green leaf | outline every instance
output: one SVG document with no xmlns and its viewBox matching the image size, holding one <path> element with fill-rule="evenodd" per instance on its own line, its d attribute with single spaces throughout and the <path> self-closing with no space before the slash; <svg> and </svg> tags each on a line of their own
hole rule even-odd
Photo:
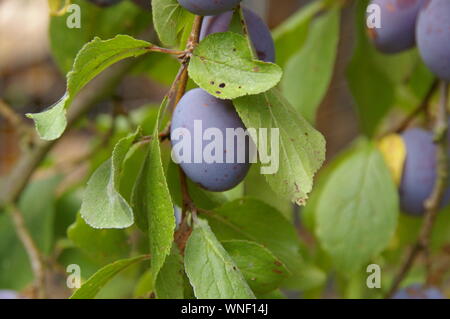
<svg viewBox="0 0 450 319">
<path fill-rule="evenodd" d="M 280 287 L 283 280 L 289 277 L 290 273 L 281 261 L 274 256 L 270 251 L 263 246 L 254 242 L 242 240 L 222 241 L 222 245 L 229 254 L 239 268 L 250 287 L 256 294 L 262 294 L 267 293 Z"/>
<path fill-rule="evenodd" d="M 327 274 L 322 270 L 317 267 L 310 262 L 305 261 L 302 266 L 295 269 L 292 275 L 283 284 L 283 288 L 286 289 L 296 291 L 306 291 L 317 288 L 325 284 L 327 279 Z"/>
<path fill-rule="evenodd" d="M 397 225 L 398 211 L 398 194 L 390 173 L 380 153 L 372 143 L 361 143 L 356 151 L 344 161 L 338 165 L 334 171 L 330 174 L 317 202 L 316 221 L 316 233 L 322 247 L 331 257 L 336 269 L 344 275 L 349 276 L 382 251 L 387 246 L 395 231 Z"/>
<path fill-rule="evenodd" d="M 314 232 L 315 226 L 315 218 L 317 207 L 320 202 L 321 194 L 326 184 L 330 177 L 330 175 L 335 169 L 339 165 L 349 157 L 356 151 L 357 151 L 360 140 L 356 140 L 351 146 L 337 155 L 325 166 L 321 170 L 319 174 L 316 178 L 314 188 L 309 199 L 307 204 L 302 211 L 301 215 L 302 221 L 302 225 L 306 227 L 309 231 Z"/>
<path fill-rule="evenodd" d="M 272 189 L 279 195 L 301 205 L 306 203 L 307 195 L 312 189 L 314 175 L 322 165 L 325 158 L 325 141 L 322 135 L 317 131 L 303 118 L 299 115 L 277 90 L 275 89 L 259 95 L 243 97 L 234 101 L 234 105 L 247 128 L 271 128 L 279 130 L 279 153 L 275 154 L 277 150 L 268 145 L 268 153 L 279 160 L 279 169 L 273 174 L 264 175 Z M 253 140 L 258 141 L 257 137 L 252 136 Z M 258 145 L 258 150 L 261 150 L 261 145 Z"/>
<path fill-rule="evenodd" d="M 146 12 L 129 1 L 123 1 L 116 5 L 106 8 L 97 6 L 85 0 L 71 0 L 72 3 L 80 7 L 81 14 L 80 16 L 81 28 L 68 28 L 67 25 L 68 20 L 72 20 L 75 12 L 69 12 L 62 16 L 52 16 L 49 28 L 50 44 L 53 56 L 60 69 L 64 74 L 69 72 L 72 66 L 78 51 L 88 42 L 97 37 L 104 39 L 108 39 L 120 34 L 124 34 L 132 36 L 138 35 L 152 24 L 151 12 Z"/>
<path fill-rule="evenodd" d="M 255 299 L 254 295 L 235 263 L 217 239 L 206 221 L 200 219 L 195 222 L 194 229 L 187 243 L 185 254 L 185 266 L 186 272 L 193 287 L 196 297 L 200 299 Z"/>
<path fill-rule="evenodd" d="M 366 135 L 372 136 L 375 132 L 380 122 L 393 105 L 395 94 L 395 85 L 391 79 L 380 66 L 375 57 L 379 55 L 375 50 L 373 46 L 368 40 L 366 33 L 366 11 L 368 1 L 364 0 L 357 3 L 357 43 L 353 57 L 348 67 L 347 74 L 348 81 L 352 94 L 356 101 L 357 111 L 358 111 L 362 129 Z"/>
<path fill-rule="evenodd" d="M 62 99 L 49 109 L 40 113 L 34 114 L 27 114 L 27 116 L 35 121 L 36 128 L 40 137 L 45 140 L 54 140 L 60 137 L 63 133 L 67 125 L 67 121 L 65 116 L 66 110 L 70 105 L 75 97 L 83 87 L 104 70 L 113 64 L 129 57 L 136 57 L 148 52 L 148 49 L 151 44 L 145 41 L 137 40 L 131 37 L 123 35 L 119 35 L 112 39 L 103 41 L 99 38 L 96 38 L 84 46 L 78 54 L 75 60 L 72 70 L 67 76 L 67 90 Z"/>
<path fill-rule="evenodd" d="M 92 299 L 96 297 L 96 296 L 105 285 L 119 273 L 132 265 L 148 259 L 150 257 L 146 255 L 117 261 L 102 268 L 98 271 L 83 284 L 69 299 Z"/>
<path fill-rule="evenodd" d="M 179 45 L 180 35 L 185 28 L 191 26 L 194 16 L 182 7 L 180 5 L 177 0 L 152 0 L 152 6 L 154 26 L 159 38 L 163 44 L 170 46 L 175 46 Z"/>
<path fill-rule="evenodd" d="M 34 181 L 27 186 L 18 203 L 19 209 L 25 219 L 25 223 L 31 235 L 37 246 L 46 257 L 51 253 L 54 243 L 55 201 L 55 195 L 56 189 L 61 180 L 59 176 L 46 179 L 42 179 Z M 33 275 L 28 256 L 24 248 L 22 243 L 17 236 L 9 213 L 0 211 L 0 285 L 1 289 L 7 289 L 22 290 L 33 281 Z"/>
<path fill-rule="evenodd" d="M 277 299 L 284 299 L 286 298 L 283 294 L 279 289 L 272 291 L 266 294 L 259 294 L 257 295 L 257 299 L 266 299 L 270 300 Z"/>
<path fill-rule="evenodd" d="M 158 275 L 155 285 L 155 292 L 158 299 L 184 299 L 184 278 L 183 259 L 176 245 L 172 246 L 171 254 L 167 257 L 164 265 Z"/>
<path fill-rule="evenodd" d="M 267 182 L 266 178 L 260 172 L 260 167 L 257 165 L 252 165 L 245 179 L 245 196 L 255 199 L 259 200 L 275 208 L 285 216 L 287 220 L 292 220 L 293 216 L 293 206 L 290 199 L 278 196 L 272 189 Z"/>
<path fill-rule="evenodd" d="M 309 33 L 307 41 L 302 49 L 287 63 L 286 70 L 282 83 L 283 92 L 287 98 L 292 104 L 306 119 L 312 123 L 315 121 L 316 112 L 327 91 L 331 81 L 334 69 L 337 53 L 340 31 L 340 9 L 331 9 L 313 24 Z"/>
<path fill-rule="evenodd" d="M 276 48 L 277 64 L 283 67 L 292 56 L 302 48 L 308 36 L 309 27 L 311 21 L 314 17 L 324 6 L 325 1 L 313 1 L 291 16 L 273 31 L 273 36 Z"/>
<path fill-rule="evenodd" d="M 81 209 L 81 216 L 91 227 L 104 229 L 109 228 L 126 228 L 132 225 L 134 222 L 133 212 L 130 206 L 119 192 L 120 181 L 123 169 L 123 163 L 129 150 L 139 133 L 138 131 L 120 140 L 114 148 L 111 159 L 102 164 L 94 173 L 89 180 L 85 191 Z"/>
<path fill-rule="evenodd" d="M 279 83 L 282 75 L 282 71 L 280 67 L 275 64 L 259 61 L 254 59 L 244 36 L 232 32 L 216 33 L 208 36 L 198 45 L 194 51 L 189 67 L 189 76 L 202 88 L 218 98 L 227 99 L 234 99 L 242 96 L 261 93 L 271 89 Z"/>
<path fill-rule="evenodd" d="M 70 226 L 67 231 L 68 238 L 73 241 L 75 245 L 81 249 L 94 259 L 106 260 L 110 261 L 122 258 L 129 252 L 130 248 L 127 235 L 123 230 L 111 229 L 94 229 L 87 224 L 85 222 L 80 215 L 78 215 L 75 223 Z"/>
<path fill-rule="evenodd" d="M 158 118 L 146 158 L 133 190 L 132 198 L 133 208 L 136 215 L 136 219 L 138 226 L 149 234 L 150 252 L 152 258 L 151 262 L 152 278 L 155 280 L 167 257 L 170 253 L 173 240 L 175 225 L 174 209 L 167 183 L 161 158 L 161 151 L 159 137 L 159 129 L 163 112 L 166 108 L 167 104 L 166 98 L 161 105 Z"/>
<path fill-rule="evenodd" d="M 151 269 L 148 269 L 139 279 L 136 285 L 135 289 L 133 293 L 134 298 L 147 298 L 154 290 L 154 281 L 152 276 Z"/>
<path fill-rule="evenodd" d="M 300 264 L 301 257 L 299 253 L 299 243 L 295 228 L 281 213 L 272 207 L 260 201 L 252 199 L 244 198 L 229 203 L 205 215 L 214 232 L 220 241 L 239 240 L 244 240 L 256 242 L 268 249 L 284 263 L 291 272 L 302 264 Z"/>
</svg>

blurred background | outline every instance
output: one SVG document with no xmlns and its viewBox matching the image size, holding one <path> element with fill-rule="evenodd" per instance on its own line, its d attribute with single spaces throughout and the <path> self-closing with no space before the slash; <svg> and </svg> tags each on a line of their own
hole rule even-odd
<svg viewBox="0 0 450 319">
<path fill-rule="evenodd" d="M 32 144 L 37 142 L 43 162 L 33 174 L 20 202 L 21 209 L 27 214 L 27 222 L 41 250 L 47 255 L 51 274 L 47 279 L 49 297 L 59 298 L 69 296 L 70 292 L 65 286 L 66 272 L 62 265 L 70 264 L 75 260 L 82 265 L 86 278 L 101 266 L 129 254 L 129 249 L 138 250 L 142 244 L 138 233 L 133 231 L 119 232 L 96 232 L 84 226 L 76 218 L 80 203 L 80 197 L 87 178 L 98 165 L 107 159 L 115 142 L 138 124 L 142 126 L 145 133 L 150 134 L 158 105 L 167 91 L 178 69 L 178 62 L 170 57 L 165 57 L 155 54 L 131 63 L 121 63 L 97 78 L 74 102 L 78 105 L 90 105 L 88 114 L 80 121 L 71 124 L 75 127 L 54 144 L 37 141 L 28 136 L 35 134 L 32 121 L 25 118 L 25 113 L 42 111 L 59 100 L 65 91 L 65 75 L 69 71 L 77 50 L 96 35 L 106 40 L 121 32 L 153 42 L 158 38 L 152 28 L 150 6 L 142 8 L 130 0 L 124 0 L 120 5 L 105 9 L 98 8 L 84 0 L 73 0 L 82 7 L 82 29 L 66 31 L 66 17 L 49 15 L 48 0 L 0 0 L 0 189 L 19 187 L 13 183 L 15 174 L 21 174 L 21 168 L 31 164 L 23 159 Z M 362 121 L 350 89 L 347 73 L 357 42 L 358 30 L 355 18 L 355 6 L 349 5 L 343 8 L 336 61 L 330 84 L 318 110 L 314 125 L 324 134 L 327 142 L 327 161 L 331 160 L 364 131 L 364 124 L 371 121 L 372 112 Z M 26 255 L 9 222 L 0 214 L 0 289 L 21 290 L 25 296 L 34 297 L 33 292 L 29 291 L 32 275 Z M 312 0 L 245 0 L 246 5 L 259 12 L 273 31 Z M 131 269 L 122 276 L 118 276 L 98 297 L 113 298 L 134 296 L 142 297 L 146 278 L 136 278 L 139 269 Z M 247 193 L 275 206 L 290 219 L 299 217 L 288 202 L 277 200 L 257 174 L 250 173 L 249 179 L 255 184 L 262 185 L 257 189 L 246 189 Z M 400 99 L 408 105 L 399 112 L 396 108 L 381 127 L 418 104 L 426 91 L 426 87 L 414 97 L 402 89 Z M 88 236 L 108 236 L 117 247 L 104 246 L 92 247 L 82 239 Z M 320 281 L 326 286 L 324 274 L 315 269 L 310 269 L 309 278 L 313 285 Z M 401 58 L 384 66 L 387 73 L 402 59 L 413 65 L 415 60 Z M 314 246 L 314 240 L 307 232 L 301 233 L 305 243 Z M 333 298 L 337 293 L 331 289 L 325 289 L 323 296 Z M 397 263 L 403 251 L 398 251 L 391 256 Z M 311 291 L 310 297 L 319 296 L 319 292 Z M 398 82 L 403 84 L 404 77 L 398 76 Z M 77 222 L 77 230 L 69 227 Z M 298 297 L 298 291 L 288 296 Z M 69 239 L 65 234 L 69 228 Z"/>
<path fill-rule="evenodd" d="M 65 75 L 52 54 L 49 29 L 50 18 L 47 0 L 0 0 L 0 98 L 19 114 L 23 115 L 29 112 L 38 112 L 51 105 L 63 95 L 65 90 Z M 344 76 L 345 68 L 352 53 L 353 43 L 353 20 L 347 16 L 342 19 L 343 24 L 339 57 L 334 77 L 328 93 L 319 112 L 317 123 L 319 130 L 326 135 L 329 155 L 330 157 L 349 142 L 357 133 L 357 121 L 353 119 L 352 97 L 349 93 Z M 136 75 L 123 80 L 117 91 L 123 101 L 123 106 L 127 111 L 146 103 L 158 103 L 167 90 L 167 86 L 157 81 L 151 76 Z M 305 0 L 248 0 L 247 5 L 262 15 L 272 29 L 284 21 L 299 8 L 311 1 Z M 15 127 L 0 114 L 0 176 L 7 173 L 20 155 L 19 137 Z M 57 157 L 64 161 L 69 157 L 83 152 L 83 147 L 89 138 L 88 132 L 76 133 L 66 137 L 55 151 L 62 153 Z M 92 113 L 108 112 L 108 101 L 101 101 Z M 151 30 L 142 30 L 142 38 L 151 37 Z M 65 44 L 63 40 L 53 44 L 64 48 Z M 26 120 L 28 125 L 32 126 L 31 120 Z M 351 15 L 353 10 L 348 10 L 347 15 Z M 171 79 L 172 74 L 168 74 L 166 78 Z"/>
</svg>

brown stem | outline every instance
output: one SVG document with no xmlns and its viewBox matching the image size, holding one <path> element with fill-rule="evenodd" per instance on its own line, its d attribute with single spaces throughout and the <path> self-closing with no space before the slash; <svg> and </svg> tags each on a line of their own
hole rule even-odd
<svg viewBox="0 0 450 319">
<path fill-rule="evenodd" d="M 192 52 L 195 48 L 199 42 L 200 37 L 200 33 L 203 21 L 203 16 L 196 16 L 194 20 L 193 26 L 188 41 L 186 49 L 192 53 Z"/>
<path fill-rule="evenodd" d="M 429 105 L 430 101 L 439 85 L 439 81 L 435 80 L 425 96 L 423 100 L 420 105 L 409 114 L 395 129 L 394 132 L 399 133 L 401 133 L 407 129 L 415 118 L 423 112 L 426 111 Z"/>
<path fill-rule="evenodd" d="M 409 272 L 417 258 L 423 252 L 426 258 L 426 266 L 428 275 L 427 284 L 431 282 L 431 262 L 429 257 L 430 253 L 429 248 L 432 231 L 440 208 L 440 204 L 447 188 L 449 167 L 448 160 L 447 134 L 448 130 L 448 83 L 442 81 L 441 86 L 441 99 L 434 131 L 435 137 L 435 142 L 437 146 L 437 178 L 431 196 L 425 201 L 425 214 L 419 237 L 416 243 L 409 252 L 397 275 L 394 279 L 393 284 L 387 295 L 389 299 L 398 289 L 403 280 Z"/>
<path fill-rule="evenodd" d="M 32 132 L 30 128 L 20 116 L 7 104 L 2 100 L 0 98 L 0 116 L 2 116 L 10 123 L 12 127 L 16 128 L 19 133 L 21 137 L 28 135 L 28 134 L 32 136 Z"/>
<path fill-rule="evenodd" d="M 45 262 L 43 257 L 26 226 L 25 221 L 22 214 L 19 210 L 15 205 L 9 205 L 7 210 L 10 214 L 14 225 L 15 230 L 18 236 L 24 247 L 30 261 L 31 266 L 35 279 L 35 286 L 37 293 L 37 298 L 46 298 Z"/>
<path fill-rule="evenodd" d="M 156 52 L 168 54 L 178 56 L 176 57 L 180 57 L 186 54 L 186 51 L 169 49 L 156 46 L 152 46 L 147 49 L 152 52 Z"/>
<path fill-rule="evenodd" d="M 186 174 L 179 166 L 179 174 L 182 197 L 182 220 L 179 228 L 175 234 L 175 241 L 181 252 L 183 255 L 186 243 L 192 231 L 192 227 L 188 224 L 188 212 L 191 212 L 195 214 L 196 209 L 189 193 Z M 196 46 L 198 45 L 203 18 L 202 16 L 196 16 L 193 25 L 186 48 L 189 53 L 186 56 L 176 80 L 178 82 L 177 89 L 175 94 L 174 109 L 185 93 L 188 80 L 188 67 L 192 53 Z"/>
</svg>

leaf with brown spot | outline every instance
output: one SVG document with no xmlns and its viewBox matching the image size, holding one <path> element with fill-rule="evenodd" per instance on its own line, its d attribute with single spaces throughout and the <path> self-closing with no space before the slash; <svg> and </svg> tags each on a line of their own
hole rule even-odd
<svg viewBox="0 0 450 319">
<path fill-rule="evenodd" d="M 278 84 L 282 76 L 282 71 L 280 67 L 275 64 L 254 60 L 250 51 L 246 40 L 242 35 L 231 32 L 224 33 L 215 33 L 205 38 L 197 47 L 194 51 L 189 68 L 189 75 L 200 87 L 217 97 L 223 99 L 233 99 L 247 95 L 259 94 L 269 90 Z M 230 47 L 237 49 L 229 50 Z"/>
</svg>

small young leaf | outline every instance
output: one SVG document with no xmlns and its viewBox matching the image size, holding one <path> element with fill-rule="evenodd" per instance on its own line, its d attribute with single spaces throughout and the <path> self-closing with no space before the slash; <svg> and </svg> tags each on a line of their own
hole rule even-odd
<svg viewBox="0 0 450 319">
<path fill-rule="evenodd" d="M 77 55 L 72 70 L 67 76 L 67 90 L 62 99 L 49 109 L 40 113 L 34 114 L 27 114 L 27 116 L 35 121 L 36 128 L 40 137 L 45 140 L 54 140 L 60 137 L 63 133 L 67 125 L 66 114 L 66 110 L 70 105 L 75 97 L 83 87 L 104 70 L 113 64 L 129 57 L 136 57 L 146 53 L 151 44 L 145 41 L 138 40 L 128 36 L 123 35 L 119 35 L 112 39 L 104 41 L 98 38 L 86 44 Z"/>
<path fill-rule="evenodd" d="M 244 97 L 234 100 L 234 104 L 238 112 L 247 128 L 267 128 L 279 129 L 279 154 L 276 154 L 276 150 L 269 146 L 268 153 L 279 160 L 279 169 L 274 173 L 265 175 L 270 186 L 279 195 L 301 205 L 305 204 L 307 197 L 313 186 L 313 177 L 325 160 L 325 141 L 322 135 L 294 110 L 292 106 L 285 100 L 277 90 L 273 89 L 263 94 Z M 256 137 L 251 136 L 256 141 Z M 261 145 L 257 145 L 259 150 Z"/>
<path fill-rule="evenodd" d="M 135 213 L 138 226 L 145 231 L 148 231 L 150 246 L 152 277 L 155 281 L 159 272 L 171 250 L 176 222 L 174 215 L 174 209 L 167 183 L 161 158 L 161 151 L 159 137 L 159 129 L 162 115 L 167 105 L 167 99 L 165 99 L 160 108 L 158 118 L 146 158 L 133 190 L 132 198 L 133 208 Z"/>
<path fill-rule="evenodd" d="M 263 246 L 254 242 L 242 240 L 223 241 L 222 244 L 225 249 L 230 255 L 244 276 L 252 290 L 257 294 L 262 294 L 267 293 L 281 286 L 281 284 L 290 274 L 282 262 L 278 259 L 268 250 Z"/>
<path fill-rule="evenodd" d="M 333 74 L 336 59 L 337 55 L 340 31 L 340 10 L 336 9 L 332 9 L 322 16 L 313 24 L 309 33 L 307 41 L 302 49 L 287 63 L 285 75 L 282 82 L 282 89 L 286 97 L 297 110 L 311 123 L 315 122 L 316 111 L 327 91 Z"/>
<path fill-rule="evenodd" d="M 182 7 L 177 0 L 152 0 L 152 9 L 154 25 L 156 31 L 162 43 L 168 46 L 177 46 L 179 42 L 180 34 L 185 27 L 192 25 L 193 15 Z"/>
<path fill-rule="evenodd" d="M 150 256 L 144 255 L 142 256 L 120 260 L 108 265 L 104 267 L 99 270 L 82 285 L 69 299 L 93 299 L 105 285 L 119 273 L 130 266 L 145 260 L 149 259 Z"/>
<path fill-rule="evenodd" d="M 388 244 L 396 230 L 399 207 L 398 208 L 398 194 L 392 178 L 382 156 L 374 145 L 366 142 L 361 144 L 353 153 L 338 165 L 329 177 L 317 200 L 315 220 L 316 233 L 322 247 L 331 257 L 336 269 L 344 275 L 349 276 L 382 251 Z"/>
<path fill-rule="evenodd" d="M 120 180 L 123 168 L 123 163 L 129 150 L 139 133 L 139 130 L 133 134 L 120 140 L 114 148 L 111 159 L 103 163 L 94 173 L 89 180 L 85 191 L 81 209 L 81 216 L 91 227 L 104 229 L 111 228 L 125 228 L 131 226 L 134 221 L 133 212 L 130 206 L 119 192 Z"/>
<path fill-rule="evenodd" d="M 189 75 L 200 87 L 217 97 L 223 99 L 232 99 L 247 95 L 261 93 L 269 90 L 278 84 L 282 75 L 282 71 L 280 67 L 275 64 L 254 60 L 248 46 L 246 39 L 242 35 L 231 32 L 217 33 L 210 35 L 201 42 L 194 51 L 189 68 Z"/>
<path fill-rule="evenodd" d="M 155 285 L 155 292 L 158 299 L 184 299 L 184 278 L 183 259 L 176 245 L 172 246 L 171 254 L 167 257 L 165 262 L 158 275 Z"/>
<path fill-rule="evenodd" d="M 196 297 L 200 299 L 255 299 L 254 295 L 235 263 L 217 239 L 206 221 L 200 219 L 195 222 L 194 229 L 187 243 L 185 254 L 185 266 L 186 272 L 193 287 Z"/>
</svg>

